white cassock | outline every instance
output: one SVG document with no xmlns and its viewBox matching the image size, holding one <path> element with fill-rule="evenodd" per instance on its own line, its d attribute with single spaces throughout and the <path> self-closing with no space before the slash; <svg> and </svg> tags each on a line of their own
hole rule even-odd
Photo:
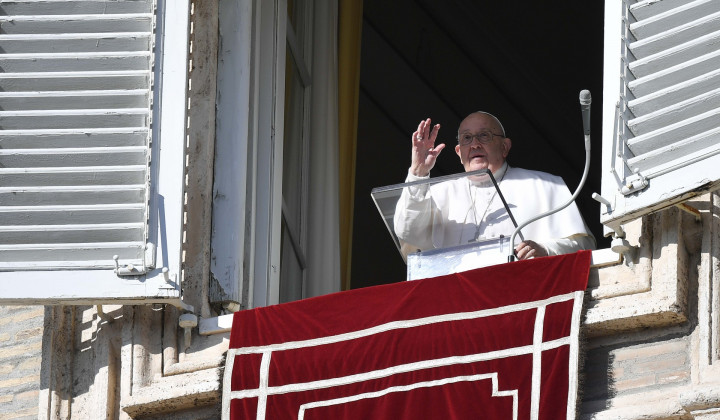
<svg viewBox="0 0 720 420">
<path fill-rule="evenodd" d="M 424 250 L 462 245 L 473 241 L 511 236 L 515 228 L 489 176 L 485 175 L 472 180 L 467 177 L 428 186 L 424 185 L 404 188 L 396 207 L 394 218 L 394 229 L 399 239 L 417 249 Z M 510 167 L 506 163 L 493 175 L 517 223 L 521 223 L 564 204 L 571 198 L 571 194 L 561 177 L 542 172 Z M 573 252 L 583 249 L 594 249 L 596 241 L 585 224 L 574 202 L 563 210 L 528 225 L 521 230 L 524 239 L 534 241 L 545 247 L 549 256 Z M 409 174 L 406 182 L 427 179 Z M 516 245 L 521 241 L 519 234 L 516 238 Z"/>
</svg>

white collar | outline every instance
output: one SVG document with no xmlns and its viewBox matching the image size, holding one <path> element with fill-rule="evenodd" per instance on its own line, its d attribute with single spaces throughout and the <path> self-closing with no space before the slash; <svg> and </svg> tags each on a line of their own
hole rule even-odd
<svg viewBox="0 0 720 420">
<path fill-rule="evenodd" d="M 471 185 L 480 188 L 484 188 L 492 186 L 492 181 L 489 176 L 485 175 L 481 175 L 479 180 L 473 180 L 469 177 L 467 178 Z M 492 173 L 497 183 L 499 183 L 504 177 L 509 167 L 506 160 L 501 167 L 496 171 Z"/>
</svg>

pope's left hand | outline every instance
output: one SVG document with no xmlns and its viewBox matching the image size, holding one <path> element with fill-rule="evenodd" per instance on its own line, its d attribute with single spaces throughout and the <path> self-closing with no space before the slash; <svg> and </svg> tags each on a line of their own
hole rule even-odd
<svg viewBox="0 0 720 420">
<path fill-rule="evenodd" d="M 536 257 L 540 257 L 547 256 L 547 250 L 541 245 L 531 240 L 527 240 L 522 242 L 515 247 L 516 256 L 518 260 L 523 260 Z"/>
</svg>

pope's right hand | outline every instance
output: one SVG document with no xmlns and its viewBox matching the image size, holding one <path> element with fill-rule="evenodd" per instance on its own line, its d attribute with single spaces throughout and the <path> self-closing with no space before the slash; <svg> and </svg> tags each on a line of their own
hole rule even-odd
<svg viewBox="0 0 720 420">
<path fill-rule="evenodd" d="M 434 145 L 441 125 L 431 126 L 431 119 L 429 118 L 420 122 L 417 129 L 412 135 L 412 157 L 410 173 L 416 176 L 429 176 L 430 170 L 434 167 L 437 158 L 439 154 L 445 146 L 445 144 Z"/>
</svg>

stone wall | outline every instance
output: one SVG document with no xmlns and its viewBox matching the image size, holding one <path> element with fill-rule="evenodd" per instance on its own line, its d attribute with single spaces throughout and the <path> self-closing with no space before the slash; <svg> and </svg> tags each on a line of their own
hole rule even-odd
<svg viewBox="0 0 720 420">
<path fill-rule="evenodd" d="M 38 401 L 40 390 L 40 379 L 44 310 L 43 306 L 1 306 L 0 311 L 0 420 L 21 419 L 38 419 Z"/>
</svg>

